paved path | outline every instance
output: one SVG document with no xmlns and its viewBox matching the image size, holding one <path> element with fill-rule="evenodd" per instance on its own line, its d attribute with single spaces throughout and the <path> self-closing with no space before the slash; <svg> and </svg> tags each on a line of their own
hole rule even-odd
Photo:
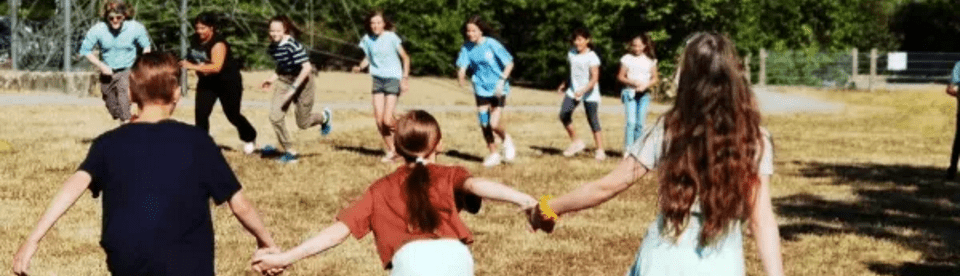
<svg viewBox="0 0 960 276">
<path fill-rule="evenodd" d="M 805 113 L 818 113 L 835 112 L 843 109 L 844 104 L 825 101 L 800 95 L 772 92 L 765 89 L 756 88 L 755 90 L 762 112 L 766 114 Z M 102 106 L 104 101 L 95 97 L 79 97 L 61 94 L 0 94 L 0 107 L 7 106 L 65 105 Z M 475 112 L 475 107 L 471 105 L 402 105 L 399 107 L 407 109 L 414 108 L 438 112 Z M 559 106 L 547 105 L 508 105 L 508 111 L 542 113 L 554 113 L 558 111 Z M 371 109 L 369 102 L 328 102 L 319 104 L 337 110 L 367 110 Z M 619 102 L 611 105 L 609 100 L 600 109 L 600 113 L 617 114 L 623 114 L 623 109 Z M 248 100 L 243 102 L 243 107 L 269 109 L 269 102 L 263 101 Z M 659 104 L 652 104 L 651 111 L 661 113 L 667 110 L 670 106 Z M 185 99 L 181 102 L 181 106 L 192 107 L 195 102 L 191 99 Z"/>
</svg>

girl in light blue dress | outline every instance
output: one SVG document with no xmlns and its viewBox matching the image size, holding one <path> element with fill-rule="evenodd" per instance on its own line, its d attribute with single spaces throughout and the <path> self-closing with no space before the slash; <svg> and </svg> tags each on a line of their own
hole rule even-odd
<svg viewBox="0 0 960 276">
<path fill-rule="evenodd" d="M 650 170 L 659 170 L 658 217 L 649 227 L 634 261 L 626 275 L 745 275 L 741 224 L 747 224 L 754 236 L 767 275 L 783 275 L 779 234 L 770 199 L 770 177 L 773 172 L 773 146 L 769 133 L 760 126 L 760 115 L 755 98 L 742 72 L 733 43 L 724 36 L 701 32 L 691 39 L 684 50 L 677 96 L 673 108 L 666 113 L 628 149 L 628 155 L 615 170 L 599 180 L 588 183 L 569 193 L 547 202 L 540 210 L 552 210 L 559 216 L 601 204 L 628 188 Z M 535 227 L 552 232 L 554 221 L 540 215 L 533 218 Z"/>
</svg>

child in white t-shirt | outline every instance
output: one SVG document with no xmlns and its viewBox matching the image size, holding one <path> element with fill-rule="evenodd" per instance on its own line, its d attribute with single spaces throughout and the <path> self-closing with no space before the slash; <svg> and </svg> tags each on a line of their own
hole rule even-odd
<svg viewBox="0 0 960 276">
<path fill-rule="evenodd" d="M 570 146 L 563 152 L 564 156 L 571 157 L 585 148 L 584 142 L 578 138 L 572 125 L 572 111 L 583 101 L 588 121 L 592 131 L 596 146 L 595 158 L 599 161 L 605 160 L 606 156 L 603 148 L 601 128 L 597 112 L 600 104 L 599 73 L 600 60 L 596 53 L 591 50 L 590 45 L 591 35 L 587 29 L 579 28 L 573 31 L 572 42 L 574 47 L 566 54 L 570 65 L 569 87 L 565 81 L 558 88 L 558 93 L 565 95 L 561 108 L 559 116 L 571 140 Z"/>
<path fill-rule="evenodd" d="M 625 110 L 625 122 L 624 149 L 628 148 L 638 139 L 642 132 L 650 101 L 649 88 L 658 83 L 659 79 L 657 68 L 657 61 L 653 44 L 650 38 L 645 32 L 631 39 L 629 50 L 620 60 L 621 66 L 617 78 L 624 86 L 621 97 Z"/>
</svg>

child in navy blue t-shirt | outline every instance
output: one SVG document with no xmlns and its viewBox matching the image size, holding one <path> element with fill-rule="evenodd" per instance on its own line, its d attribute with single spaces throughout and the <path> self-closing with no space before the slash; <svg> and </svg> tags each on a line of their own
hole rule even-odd
<svg viewBox="0 0 960 276">
<path fill-rule="evenodd" d="M 67 180 L 27 240 L 16 253 L 13 271 L 19 275 L 25 275 L 31 258 L 43 236 L 79 197 L 85 189 L 90 189 L 95 198 L 102 194 L 103 216 L 101 244 L 106 253 L 108 270 L 115 275 L 214 275 L 214 240 L 209 199 L 213 199 L 216 204 L 227 202 L 236 217 L 256 239 L 261 252 L 273 251 L 277 248 L 252 205 L 242 194 L 240 184 L 216 145 L 206 131 L 169 119 L 179 98 L 179 68 L 176 58 L 171 55 L 148 53 L 138 60 L 131 73 L 131 97 L 141 110 L 130 123 L 103 134 L 94 140 L 87 156 L 75 174 Z"/>
</svg>

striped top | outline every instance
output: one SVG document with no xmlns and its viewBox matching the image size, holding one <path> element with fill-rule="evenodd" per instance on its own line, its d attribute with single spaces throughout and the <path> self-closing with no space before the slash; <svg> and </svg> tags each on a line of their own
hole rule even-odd
<svg viewBox="0 0 960 276">
<path fill-rule="evenodd" d="M 274 59 L 276 63 L 276 73 L 279 75 L 295 75 L 299 74 L 302 68 L 302 64 L 309 61 L 309 57 L 306 52 L 306 50 L 301 43 L 290 36 L 278 43 L 273 43 L 269 46 L 267 51 Z"/>
</svg>

